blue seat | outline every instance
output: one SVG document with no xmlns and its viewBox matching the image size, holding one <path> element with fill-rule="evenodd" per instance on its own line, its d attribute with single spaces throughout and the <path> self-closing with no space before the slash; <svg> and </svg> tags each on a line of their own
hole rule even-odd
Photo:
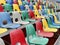
<svg viewBox="0 0 60 45">
<path fill-rule="evenodd" d="M 55 28 L 59 29 L 60 27 L 60 25 L 55 25 L 53 24 L 51 19 L 49 18 L 51 17 L 46 16 L 46 19 L 48 24 L 50 28 Z"/>
<path fill-rule="evenodd" d="M 11 0 L 7 0 L 5 1 L 9 4 L 13 4 L 13 1 Z"/>
<path fill-rule="evenodd" d="M 55 24 L 54 17 L 53 15 L 49 15 L 49 16 L 51 20 L 53 25 L 60 25 L 60 24 L 56 23 Z"/>
<path fill-rule="evenodd" d="M 4 28 L 17 28 L 21 26 L 18 24 L 13 24 L 11 20 L 10 15 L 6 12 L 0 12 L 0 26 Z"/>
<path fill-rule="evenodd" d="M 47 15 L 47 10 L 46 9 L 42 9 L 42 15 L 45 16 Z"/>
<path fill-rule="evenodd" d="M 20 9 L 21 11 L 25 10 L 25 9 L 24 5 L 20 5 Z"/>
<path fill-rule="evenodd" d="M 45 9 L 45 7 L 46 6 L 42 5 L 42 9 Z"/>
<path fill-rule="evenodd" d="M 29 7 L 32 11 L 33 9 L 33 5 L 29 5 Z"/>
</svg>

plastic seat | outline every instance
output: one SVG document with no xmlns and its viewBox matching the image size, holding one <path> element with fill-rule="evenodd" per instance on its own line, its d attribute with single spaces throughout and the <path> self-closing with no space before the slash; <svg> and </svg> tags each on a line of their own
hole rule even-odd
<svg viewBox="0 0 60 45">
<path fill-rule="evenodd" d="M 60 25 L 60 24 L 56 23 L 55 24 L 54 17 L 55 16 L 51 15 L 49 16 L 51 20 L 53 25 Z"/>
<path fill-rule="evenodd" d="M 13 6 L 9 4 L 5 4 L 4 7 L 4 11 L 7 12 L 13 11 L 12 7 Z"/>
<path fill-rule="evenodd" d="M 55 23 L 59 23 L 60 25 L 60 21 L 58 21 L 57 17 L 55 15 L 53 15 L 55 20 Z"/>
<path fill-rule="evenodd" d="M 25 10 L 29 10 L 29 6 L 27 5 L 25 5 Z"/>
<path fill-rule="evenodd" d="M 45 5 L 42 5 L 42 9 L 45 9 Z"/>
<path fill-rule="evenodd" d="M 0 7 L 0 12 L 4 12 L 3 6 L 1 4 Z"/>
<path fill-rule="evenodd" d="M 44 16 L 48 16 L 48 9 L 42 9 L 42 15 Z"/>
<path fill-rule="evenodd" d="M 36 9 L 37 11 L 37 9 L 36 5 L 33 5 L 35 11 Z"/>
<path fill-rule="evenodd" d="M 50 32 L 44 32 L 44 31 L 43 27 L 42 22 L 38 21 L 37 23 L 36 21 L 36 26 L 37 34 L 40 36 L 49 37 L 53 37 L 54 35 L 54 33 Z"/>
<path fill-rule="evenodd" d="M 25 37 L 23 31 L 20 29 L 16 29 L 18 30 L 14 30 L 10 32 L 11 44 L 12 45 L 18 45 L 19 42 L 19 45 L 21 44 L 22 45 L 27 45 L 26 40 L 25 42 Z"/>
<path fill-rule="evenodd" d="M 5 45 L 5 44 L 2 38 L 0 38 L 0 45 Z"/>
<path fill-rule="evenodd" d="M 13 2 L 12 0 L 11 0 L 6 0 L 7 4 L 11 4 L 12 6 Z"/>
<path fill-rule="evenodd" d="M 21 11 L 25 10 L 25 9 L 24 5 L 20 5 L 20 9 Z"/>
<path fill-rule="evenodd" d="M 11 20 L 10 15 L 6 12 L 0 12 L 0 26 L 4 28 L 17 28 L 21 26 L 18 24 L 13 24 Z"/>
<path fill-rule="evenodd" d="M 57 29 L 52 27 L 52 28 L 49 27 L 49 23 L 45 20 L 47 19 L 42 19 L 43 27 L 44 31 L 47 32 L 57 32 Z"/>
<path fill-rule="evenodd" d="M 13 11 L 17 11 L 20 12 L 20 10 L 18 4 L 13 4 Z"/>
<path fill-rule="evenodd" d="M 52 8 L 51 10 L 52 10 L 53 17 L 54 15 L 55 23 L 59 23 L 60 25 L 60 21 L 58 21 L 57 17 L 56 17 L 54 12 Z"/>
<path fill-rule="evenodd" d="M 52 22 L 50 18 L 48 17 L 46 17 L 48 24 L 50 28 L 60 28 L 60 26 L 58 25 L 56 25 L 52 24 Z"/>
<path fill-rule="evenodd" d="M 33 10 L 33 5 L 29 5 L 29 9 L 32 10 Z"/>
<path fill-rule="evenodd" d="M 22 1 L 20 0 L 18 0 L 18 4 L 21 5 L 22 5 Z"/>
<path fill-rule="evenodd" d="M 14 5 L 15 4 L 18 4 L 18 0 L 13 0 Z"/>
<path fill-rule="evenodd" d="M 39 4 L 39 9 L 42 10 L 42 6 L 40 5 Z"/>
<path fill-rule="evenodd" d="M 26 1 L 24 1 L 23 0 L 22 5 L 26 5 Z"/>
<path fill-rule="evenodd" d="M 35 22 L 35 19 L 30 19 L 27 11 L 25 10 L 26 11 L 22 11 L 21 15 L 22 13 L 22 20 L 25 21 L 31 22 Z"/>
<path fill-rule="evenodd" d="M 5 28 L 0 28 L 0 34 L 7 32 L 7 29 Z"/>
<path fill-rule="evenodd" d="M 27 13 L 29 13 L 29 17 L 32 19 L 35 19 L 35 15 L 33 11 L 32 10 L 28 10 L 30 11 Z"/>
<path fill-rule="evenodd" d="M 22 21 L 21 16 L 22 15 L 18 12 L 13 12 L 12 19 L 13 17 L 13 23 L 22 24 L 27 24 L 30 23 L 26 21 Z"/>
<path fill-rule="evenodd" d="M 0 4 L 3 5 L 7 4 L 6 3 L 6 0 L 0 0 Z"/>
<path fill-rule="evenodd" d="M 53 10 L 52 8 L 50 11 L 54 17 L 55 21 L 54 19 L 55 23 L 59 23 L 60 25 L 60 20 L 59 22 Z"/>
<path fill-rule="evenodd" d="M 28 24 L 26 27 L 27 40 L 29 44 L 30 45 L 31 44 L 42 45 L 46 45 L 48 43 L 49 39 L 47 38 L 39 37 L 37 36 L 34 28 L 32 24 Z"/>
<path fill-rule="evenodd" d="M 34 10 L 35 17 L 36 19 L 45 18 L 39 14 L 38 10 Z"/>
</svg>

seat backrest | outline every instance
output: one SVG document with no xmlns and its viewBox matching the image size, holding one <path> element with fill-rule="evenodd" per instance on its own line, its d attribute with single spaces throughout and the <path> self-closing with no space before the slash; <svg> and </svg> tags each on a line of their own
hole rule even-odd
<svg viewBox="0 0 60 45">
<path fill-rule="evenodd" d="M 29 5 L 29 9 L 33 10 L 33 5 Z"/>
<path fill-rule="evenodd" d="M 25 9 L 24 5 L 20 5 L 20 9 L 21 11 L 25 10 Z"/>
<path fill-rule="evenodd" d="M 34 26 L 32 24 L 28 24 L 26 27 L 26 31 L 28 43 L 29 41 L 29 40 L 35 36 L 36 36 L 36 34 Z"/>
<path fill-rule="evenodd" d="M 38 30 L 42 31 L 43 29 L 43 27 L 42 22 L 38 21 L 37 23 L 36 21 L 36 28 L 37 32 Z"/>
<path fill-rule="evenodd" d="M 52 24 L 52 22 L 50 18 L 51 17 L 46 17 L 48 24 L 48 25 Z"/>
<path fill-rule="evenodd" d="M 29 18 L 28 12 L 26 10 L 21 12 L 22 18 L 22 20 L 24 20 Z"/>
<path fill-rule="evenodd" d="M 46 20 L 47 19 L 42 19 L 43 28 L 48 28 L 48 24 Z"/>
<path fill-rule="evenodd" d="M 35 11 L 36 9 L 37 11 L 37 9 L 36 5 L 33 5 Z"/>
<path fill-rule="evenodd" d="M 38 18 L 40 15 L 38 11 L 39 10 L 34 10 L 35 17 Z"/>
<path fill-rule="evenodd" d="M 22 5 L 22 0 L 18 0 L 18 4 L 21 5 Z"/>
<path fill-rule="evenodd" d="M 17 45 L 19 42 L 21 45 L 25 45 L 23 44 L 28 45 L 26 43 L 24 34 L 22 30 L 20 29 L 16 29 L 18 30 L 14 30 L 10 32 L 10 33 L 11 45 Z"/>
<path fill-rule="evenodd" d="M 9 13 L 5 12 L 0 12 L 0 24 L 1 26 L 4 25 L 12 23 Z M 4 24 L 4 22 L 5 22 L 5 23 Z"/>
<path fill-rule="evenodd" d="M 0 0 L 0 4 L 2 5 L 6 4 L 6 0 Z"/>
<path fill-rule="evenodd" d="M 12 12 L 13 23 L 16 23 L 22 21 L 21 16 L 22 15 L 18 12 L 14 11 L 15 12 Z"/>
<path fill-rule="evenodd" d="M 54 10 L 52 9 L 50 9 L 50 13 L 54 15 L 55 15 L 54 12 Z"/>
<path fill-rule="evenodd" d="M 39 5 L 39 9 L 42 10 L 42 5 Z"/>
<path fill-rule="evenodd" d="M 12 7 L 13 6 L 9 4 L 5 4 L 4 7 L 4 11 L 7 11 L 8 12 L 13 10 Z"/>
<path fill-rule="evenodd" d="M 17 11 L 20 12 L 20 10 L 18 4 L 13 4 L 13 11 Z"/>
<path fill-rule="evenodd" d="M 13 0 L 7 0 L 5 1 L 9 4 L 13 4 Z"/>
<path fill-rule="evenodd" d="M 42 9 L 45 9 L 45 5 L 42 5 Z"/>
<path fill-rule="evenodd" d="M 25 10 L 29 10 L 29 6 L 27 5 L 25 5 Z"/>
<path fill-rule="evenodd" d="M 42 11 L 42 15 L 47 15 L 47 9 L 43 9 Z"/>
<path fill-rule="evenodd" d="M 54 17 L 55 22 L 59 21 L 58 20 L 55 14 Z"/>
<path fill-rule="evenodd" d="M 3 39 L 0 38 L 0 45 L 5 45 L 5 44 L 3 40 Z"/>
<path fill-rule="evenodd" d="M 4 12 L 3 6 L 1 4 L 0 7 L 0 12 Z"/>
<path fill-rule="evenodd" d="M 13 0 L 14 5 L 15 4 L 18 4 L 18 0 Z"/>
<path fill-rule="evenodd" d="M 34 17 L 35 18 L 34 12 L 31 10 L 29 10 L 29 17 L 32 18 Z"/>
<path fill-rule="evenodd" d="M 54 22 L 54 17 L 55 16 L 51 15 L 49 16 L 53 24 L 55 21 Z"/>
</svg>

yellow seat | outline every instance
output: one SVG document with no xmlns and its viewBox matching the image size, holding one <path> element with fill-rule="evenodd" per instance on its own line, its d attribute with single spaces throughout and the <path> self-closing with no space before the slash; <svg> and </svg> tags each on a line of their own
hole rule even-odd
<svg viewBox="0 0 60 45">
<path fill-rule="evenodd" d="M 34 10 L 35 18 L 38 18 L 36 19 L 41 18 L 45 18 L 39 14 L 38 10 Z"/>
<path fill-rule="evenodd" d="M 13 11 L 17 11 L 20 12 L 20 10 L 18 4 L 13 4 Z"/>
<path fill-rule="evenodd" d="M 57 32 L 57 29 L 55 28 L 49 28 L 48 24 L 46 20 L 47 19 L 42 19 L 43 27 L 44 31 L 47 32 Z"/>
<path fill-rule="evenodd" d="M 37 11 L 37 9 L 36 5 L 33 5 L 35 11 L 36 9 Z"/>
<path fill-rule="evenodd" d="M 52 14 L 50 12 L 50 9 L 48 9 L 48 14 Z"/>
<path fill-rule="evenodd" d="M 58 21 L 57 17 L 55 15 L 53 15 L 55 20 L 55 23 L 59 23 L 60 25 L 60 21 Z"/>
<path fill-rule="evenodd" d="M 0 4 L 5 5 L 6 4 L 6 0 L 0 0 Z"/>
<path fill-rule="evenodd" d="M 21 5 L 22 5 L 22 1 L 20 0 L 18 0 L 18 4 Z"/>
<path fill-rule="evenodd" d="M 6 28 L 5 28 L 0 28 L 0 34 L 1 34 L 8 31 L 7 30 Z"/>
</svg>

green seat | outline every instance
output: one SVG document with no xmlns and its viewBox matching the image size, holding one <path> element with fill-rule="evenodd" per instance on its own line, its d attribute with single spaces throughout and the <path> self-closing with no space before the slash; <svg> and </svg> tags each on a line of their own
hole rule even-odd
<svg viewBox="0 0 60 45">
<path fill-rule="evenodd" d="M 37 36 L 34 28 L 32 24 L 28 24 L 26 27 L 27 40 L 29 44 L 33 44 L 40 45 L 46 45 L 48 43 L 49 39 L 47 38 L 39 37 Z"/>
<path fill-rule="evenodd" d="M 33 19 L 29 19 L 29 16 L 27 11 L 25 10 L 26 11 L 22 11 L 22 20 L 25 21 L 31 22 L 35 22 L 35 20 Z"/>
<path fill-rule="evenodd" d="M 60 28 L 60 26 L 54 25 L 52 23 L 51 19 L 48 17 L 46 17 L 49 27 L 54 28 Z"/>
<path fill-rule="evenodd" d="M 26 5 L 26 1 L 24 1 L 23 0 L 22 5 Z"/>
<path fill-rule="evenodd" d="M 5 4 L 4 7 L 4 11 L 10 12 L 11 10 L 12 12 L 12 6 L 9 4 Z"/>
</svg>

